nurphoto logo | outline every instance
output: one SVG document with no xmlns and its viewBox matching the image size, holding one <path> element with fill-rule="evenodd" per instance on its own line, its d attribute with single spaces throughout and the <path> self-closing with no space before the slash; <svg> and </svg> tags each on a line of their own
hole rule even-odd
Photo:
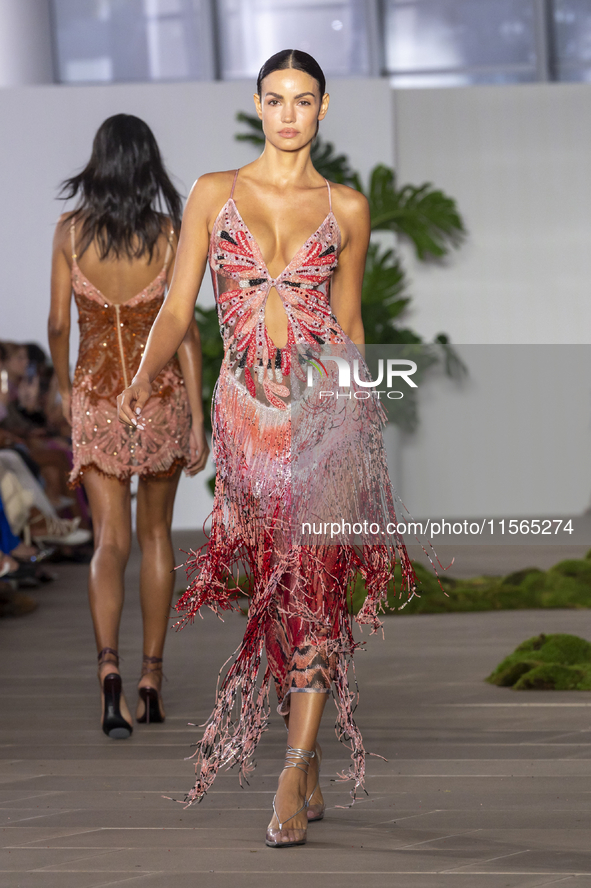
<svg viewBox="0 0 591 888">
<path fill-rule="evenodd" d="M 398 384 L 400 379 L 411 388 L 417 388 L 417 384 L 410 377 L 418 370 L 417 365 L 414 361 L 406 359 L 378 359 L 377 379 L 364 379 L 360 378 L 358 358 L 353 360 L 353 381 L 361 390 L 355 389 L 351 392 L 351 365 L 344 357 L 323 354 L 322 359 L 318 358 L 306 357 L 304 361 L 307 365 L 307 388 L 315 387 L 314 374 L 315 369 L 322 379 L 330 379 L 325 363 L 329 361 L 334 362 L 338 369 L 338 387 L 346 391 L 323 390 L 319 392 L 320 399 L 327 398 L 367 399 L 373 396 L 380 400 L 381 395 L 385 395 L 388 399 L 398 400 L 404 397 L 404 392 L 394 389 L 395 379 Z M 377 388 L 385 382 L 386 389 Z M 384 362 L 386 366 L 384 371 Z"/>
</svg>

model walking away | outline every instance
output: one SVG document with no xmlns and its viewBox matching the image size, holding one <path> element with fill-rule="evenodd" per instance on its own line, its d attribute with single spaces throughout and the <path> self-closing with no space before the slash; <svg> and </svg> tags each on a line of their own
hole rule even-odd
<svg viewBox="0 0 591 888">
<path fill-rule="evenodd" d="M 130 476 L 139 475 L 137 498 L 137 537 L 141 549 L 140 596 L 143 625 L 143 658 L 136 715 L 137 722 L 162 722 L 165 716 L 161 694 L 163 650 L 174 584 L 171 527 L 174 500 L 181 468 L 191 475 L 203 469 L 209 453 L 204 432 L 201 392 L 201 354 L 198 328 L 190 318 L 174 350 L 150 384 L 151 399 L 140 422 L 129 429 L 118 422 L 116 398 L 138 369 L 151 326 L 160 309 L 173 268 L 180 222 L 181 200 L 164 167 L 155 138 L 146 123 L 131 115 L 119 114 L 104 121 L 95 136 L 91 158 L 83 171 L 64 182 L 61 193 L 65 199 L 78 198 L 76 209 L 61 216 L 54 237 L 49 326 L 49 342 L 66 418 L 71 422 L 74 462 L 70 484 L 83 484 L 90 502 L 95 544 L 89 578 L 89 597 L 98 653 L 98 673 L 101 690 L 103 731 L 112 738 L 126 738 L 132 733 L 132 718 L 122 691 L 118 651 L 118 636 L 124 597 L 124 572 L 129 557 L 132 531 Z M 80 345 L 73 383 L 69 373 L 70 310 L 72 291 L 78 310 Z"/>
<path fill-rule="evenodd" d="M 310 147 L 330 104 L 323 73 L 314 58 L 299 50 L 283 50 L 262 65 L 254 101 L 267 140 L 261 157 L 241 169 L 208 174 L 197 180 L 187 204 L 172 287 L 152 331 L 138 373 L 120 398 L 120 416 L 129 423 L 148 412 L 153 381 L 184 338 L 207 261 L 212 271 L 225 353 L 213 407 L 214 449 L 217 471 L 210 543 L 189 564 L 195 578 L 177 606 L 188 620 L 204 605 L 220 611 L 232 606 L 231 572 L 240 565 L 248 571 L 251 596 L 245 637 L 219 687 L 215 708 L 198 749 L 196 786 L 187 794 L 188 803 L 203 799 L 219 768 L 237 764 L 245 775 L 268 716 L 267 692 L 272 677 L 288 731 L 287 750 L 265 842 L 275 848 L 305 843 L 308 823 L 322 818 L 325 808 L 318 777 L 321 752 L 316 738 L 327 698 L 333 691 L 340 736 L 350 747 L 352 762 L 349 774 L 357 787 L 363 786 L 365 761 L 362 739 L 352 715 L 354 698 L 346 676 L 355 645 L 346 599 L 359 572 L 369 595 L 356 620 L 378 628 L 377 610 L 384 599 L 398 553 L 409 595 L 414 591 L 414 574 L 401 539 L 388 546 L 364 539 L 358 547 L 350 540 L 303 539 L 296 533 L 300 516 L 307 520 L 319 510 L 340 518 L 380 506 L 382 520 L 396 520 L 382 439 L 382 414 L 376 400 L 341 400 L 338 412 L 306 393 L 306 366 L 327 349 L 349 361 L 358 360 L 363 381 L 369 379 L 362 356 L 364 336 L 361 314 L 361 289 L 370 231 L 369 209 L 365 197 L 350 187 L 330 184 L 311 165 Z M 260 683 L 256 680 L 265 647 L 268 667 Z"/>
</svg>

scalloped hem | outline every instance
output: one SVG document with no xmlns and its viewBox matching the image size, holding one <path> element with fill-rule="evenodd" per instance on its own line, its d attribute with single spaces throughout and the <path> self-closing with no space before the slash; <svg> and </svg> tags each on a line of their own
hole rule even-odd
<svg viewBox="0 0 591 888">
<path fill-rule="evenodd" d="M 83 482 L 85 473 L 90 470 L 95 471 L 105 478 L 114 479 L 127 484 L 133 475 L 139 475 L 139 480 L 153 480 L 164 479 L 172 476 L 178 468 L 183 468 L 187 465 L 187 461 L 186 457 L 177 457 L 172 462 L 168 468 L 157 471 L 142 471 L 139 468 L 135 470 L 131 469 L 126 470 L 121 474 L 117 474 L 108 472 L 95 463 L 87 463 L 75 469 L 76 474 L 74 479 L 70 476 L 68 483 L 68 487 L 73 490 L 81 486 Z"/>
</svg>

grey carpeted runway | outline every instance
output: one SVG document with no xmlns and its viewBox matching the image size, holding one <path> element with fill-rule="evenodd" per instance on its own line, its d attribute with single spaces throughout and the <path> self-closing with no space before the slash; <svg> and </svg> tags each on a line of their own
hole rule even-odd
<svg viewBox="0 0 591 888">
<path fill-rule="evenodd" d="M 514 888 L 591 886 L 591 693 L 515 692 L 486 685 L 482 678 L 522 640 L 541 631 L 577 633 L 591 639 L 591 611 L 527 611 L 386 618 L 386 639 L 371 638 L 356 662 L 362 698 L 356 715 L 369 750 L 389 759 L 368 758 L 368 796 L 347 810 L 348 788 L 330 781 L 346 763 L 345 750 L 335 741 L 329 705 L 322 732 L 324 756 L 322 784 L 329 806 L 325 821 L 310 826 L 307 847 L 275 850 L 263 846 L 286 735 L 277 715 L 260 745 L 252 785 L 240 791 L 234 772 L 221 774 L 205 802 L 187 810 L 162 796 L 181 798 L 192 782 L 191 745 L 200 732 L 186 723 L 203 721 L 211 710 L 218 670 L 240 640 L 246 619 L 232 613 L 223 624 L 211 615 L 169 638 L 165 664 L 166 724 L 136 727 L 129 741 L 109 741 L 99 729 L 99 699 L 92 631 L 86 600 L 86 566 L 59 566 L 60 581 L 34 593 L 41 605 L 32 616 L 0 621 L 0 799 L 0 884 L 5 888 L 85 888 L 117 885 L 132 888 L 299 888 L 308 884 L 334 888 Z M 468 546 L 464 562 L 457 561 L 457 573 L 500 573 L 537 563 L 544 567 L 578 551 L 491 548 L 486 554 Z M 120 647 L 124 684 L 131 707 L 142 655 L 137 595 L 138 553 L 134 550 Z M 183 533 L 176 540 L 185 548 L 194 535 Z"/>
</svg>

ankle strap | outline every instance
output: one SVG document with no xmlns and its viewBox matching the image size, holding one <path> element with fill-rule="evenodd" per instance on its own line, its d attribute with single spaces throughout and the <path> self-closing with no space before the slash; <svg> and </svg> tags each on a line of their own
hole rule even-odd
<svg viewBox="0 0 591 888">
<path fill-rule="evenodd" d="M 288 746 L 286 751 L 284 769 L 291 768 L 296 768 L 307 774 L 308 769 L 310 762 L 316 755 L 315 751 L 311 751 L 299 748 Z M 305 765 L 305 768 L 300 765 Z"/>
<path fill-rule="evenodd" d="M 141 677 L 147 674 L 158 672 L 162 672 L 162 668 L 163 658 L 160 657 L 150 656 L 144 654 L 143 657 Z"/>
<path fill-rule="evenodd" d="M 117 667 L 119 664 L 119 655 L 117 650 L 112 649 L 108 647 L 105 647 L 99 652 L 98 657 L 98 662 L 99 666 L 106 662 L 114 662 Z"/>
</svg>

